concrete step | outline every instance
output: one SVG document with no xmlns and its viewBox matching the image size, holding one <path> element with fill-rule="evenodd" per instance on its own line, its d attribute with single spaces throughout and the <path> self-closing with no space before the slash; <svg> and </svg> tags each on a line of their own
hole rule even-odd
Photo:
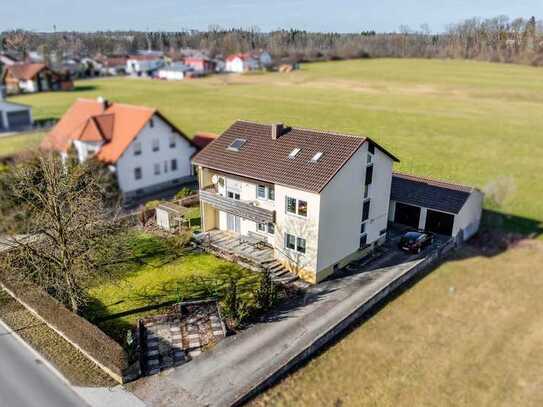
<svg viewBox="0 0 543 407">
<path fill-rule="evenodd" d="M 287 269 L 282 268 L 274 272 L 272 272 L 272 279 L 275 278 L 283 276 L 286 274 L 290 273 L 289 272 Z"/>
<path fill-rule="evenodd" d="M 288 284 L 293 282 L 297 280 L 298 278 L 299 277 L 295 275 L 290 273 L 289 274 L 288 276 L 275 279 L 273 279 L 273 281 L 281 284 Z"/>
</svg>

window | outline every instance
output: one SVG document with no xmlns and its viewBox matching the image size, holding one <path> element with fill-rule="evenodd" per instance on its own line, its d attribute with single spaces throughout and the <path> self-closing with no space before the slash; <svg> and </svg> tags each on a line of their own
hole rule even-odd
<svg viewBox="0 0 543 407">
<path fill-rule="evenodd" d="M 227 194 L 228 198 L 234 199 L 236 200 L 240 200 L 240 194 L 238 193 L 233 192 L 229 191 Z"/>
<path fill-rule="evenodd" d="M 170 135 L 169 146 L 171 148 L 175 148 L 176 146 L 176 136 L 177 135 L 174 134 Z"/>
<path fill-rule="evenodd" d="M 303 238 L 294 236 L 294 235 L 286 233 L 285 245 L 287 249 L 295 250 L 299 253 L 304 254 L 306 253 L 306 240 Z"/>
<path fill-rule="evenodd" d="M 275 232 L 275 225 L 272 223 L 268 223 L 267 227 L 268 231 L 268 235 L 269 234 L 273 235 Z"/>
<path fill-rule="evenodd" d="M 386 234 L 387 233 L 387 229 L 384 229 L 379 232 L 379 236 L 382 236 Z"/>
<path fill-rule="evenodd" d="M 364 199 L 367 199 L 369 196 L 369 185 L 367 186 L 365 186 L 364 191 Z"/>
<path fill-rule="evenodd" d="M 235 151 L 240 151 L 241 147 L 246 143 L 246 140 L 244 139 L 238 139 L 240 138 L 236 139 L 227 147 L 228 150 Z"/>
<path fill-rule="evenodd" d="M 301 150 L 300 148 L 296 148 L 292 150 L 289 154 L 289 159 L 294 159 L 296 156 Z"/>
<path fill-rule="evenodd" d="M 134 151 L 134 155 L 141 155 L 142 151 L 142 149 L 141 142 L 134 142 L 133 147 Z"/>
<path fill-rule="evenodd" d="M 360 234 L 364 234 L 366 231 L 366 223 L 362 223 L 361 225 Z"/>
<path fill-rule="evenodd" d="M 294 198 L 287 197 L 286 200 L 287 200 L 286 209 L 287 213 L 297 214 L 296 208 L 297 204 L 297 200 Z"/>
<path fill-rule="evenodd" d="M 154 126 L 154 121 L 152 118 L 149 123 L 151 128 L 155 127 Z"/>
<path fill-rule="evenodd" d="M 371 164 L 373 159 L 373 155 L 372 154 L 368 154 L 367 157 L 367 164 Z"/>
<path fill-rule="evenodd" d="M 262 232 L 266 232 L 267 225 L 264 223 L 258 223 L 257 226 L 257 230 Z"/>
<path fill-rule="evenodd" d="M 141 167 L 136 167 L 134 170 L 134 176 L 136 180 L 140 180 L 142 177 L 142 171 Z"/>
<path fill-rule="evenodd" d="M 318 162 L 321 157 L 322 157 L 323 153 L 322 152 L 318 152 L 312 157 L 311 162 L 315 162 L 314 163 Z"/>
<path fill-rule="evenodd" d="M 172 159 L 171 162 L 171 169 L 172 171 L 176 171 L 177 169 L 177 159 Z"/>
<path fill-rule="evenodd" d="M 375 152 L 375 144 L 371 142 L 370 142 L 368 146 L 368 152 L 372 154 L 376 153 Z"/>
<path fill-rule="evenodd" d="M 168 161 L 164 161 L 164 173 L 167 173 L 168 171 Z"/>
<path fill-rule="evenodd" d="M 292 214 L 296 214 L 300 216 L 307 217 L 307 201 L 299 200 L 290 197 L 286 197 L 286 212 Z"/>
<path fill-rule="evenodd" d="M 159 151 L 159 140 L 158 138 L 154 138 L 152 141 L 152 151 L 155 152 Z"/>
<path fill-rule="evenodd" d="M 160 175 L 160 164 L 156 163 L 158 164 L 154 164 L 154 175 Z"/>
<path fill-rule="evenodd" d="M 266 199 L 266 187 L 263 185 L 258 185 L 257 188 L 257 198 L 262 199 Z"/>
<path fill-rule="evenodd" d="M 286 246 L 288 249 L 295 250 L 296 246 L 296 238 L 295 236 L 290 234 L 286 234 Z"/>
<path fill-rule="evenodd" d="M 300 253 L 305 253 L 306 251 L 306 240 L 298 237 L 297 240 L 297 248 L 296 250 Z"/>
<path fill-rule="evenodd" d="M 360 237 L 360 242 L 359 247 L 362 249 L 366 247 L 367 245 L 367 236 L 365 233 L 364 235 Z"/>
<path fill-rule="evenodd" d="M 257 199 L 267 200 L 271 200 L 271 201 L 275 200 L 274 186 L 271 186 L 257 185 Z"/>
<path fill-rule="evenodd" d="M 363 222 L 369 219 L 370 207 L 370 201 L 368 200 L 369 201 L 365 201 L 363 207 L 362 222 Z"/>
<path fill-rule="evenodd" d="M 275 196 L 274 187 L 272 186 L 270 187 L 268 187 L 268 199 L 272 201 L 276 200 L 275 199 Z"/>
<path fill-rule="evenodd" d="M 372 184 L 373 176 L 373 165 L 371 165 L 367 167 L 366 171 L 365 184 L 366 186 Z"/>
</svg>

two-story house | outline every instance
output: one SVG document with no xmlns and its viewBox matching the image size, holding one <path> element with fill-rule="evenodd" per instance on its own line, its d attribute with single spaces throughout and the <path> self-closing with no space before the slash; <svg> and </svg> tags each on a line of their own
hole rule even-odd
<svg viewBox="0 0 543 407">
<path fill-rule="evenodd" d="M 242 235 L 259 236 L 273 246 L 275 258 L 306 281 L 317 283 L 333 273 L 337 269 L 364 255 L 375 246 L 384 242 L 387 228 L 393 162 L 398 159 L 368 138 L 317 130 L 286 127 L 281 124 L 268 125 L 244 121 L 238 121 L 193 158 L 193 163 L 198 166 L 199 176 L 202 224 L 203 232 L 219 229 Z"/>
<path fill-rule="evenodd" d="M 57 151 L 64 157 L 72 150 L 80 162 L 94 156 L 116 173 L 119 186 L 125 200 L 167 189 L 193 181 L 194 177 L 191 163 L 191 159 L 198 149 L 183 133 L 156 109 L 152 108 L 109 102 L 100 98 L 96 100 L 79 99 L 69 109 L 42 142 L 41 149 Z"/>
</svg>

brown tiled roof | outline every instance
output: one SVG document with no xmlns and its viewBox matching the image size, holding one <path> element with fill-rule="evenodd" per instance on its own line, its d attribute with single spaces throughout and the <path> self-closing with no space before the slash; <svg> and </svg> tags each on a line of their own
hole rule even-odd
<svg viewBox="0 0 543 407">
<path fill-rule="evenodd" d="M 10 65 L 6 67 L 6 74 L 9 73 L 15 78 L 19 80 L 31 80 L 42 70 L 47 68 L 45 64 L 23 63 L 15 63 L 17 64 Z"/>
<path fill-rule="evenodd" d="M 57 124 L 46 136 L 40 146 L 46 150 L 53 150 L 67 152 L 73 140 L 92 141 L 105 141 L 96 156 L 101 161 L 105 163 L 115 163 L 151 118 L 156 114 L 164 120 L 178 132 L 183 137 L 187 137 L 156 110 L 152 108 L 115 103 L 105 106 L 101 101 L 80 99 L 74 103 Z"/>
<path fill-rule="evenodd" d="M 237 121 L 219 137 L 194 157 L 193 162 L 198 165 L 220 171 L 276 184 L 285 185 L 312 192 L 320 192 L 351 157 L 366 141 L 373 142 L 367 138 L 324 131 L 295 128 L 286 128 L 276 140 L 272 140 L 272 125 L 267 125 L 244 121 Z M 239 151 L 232 151 L 226 148 L 237 138 L 247 140 Z M 289 154 L 296 148 L 302 149 L 294 159 L 289 158 Z M 316 163 L 311 161 L 312 157 L 318 152 L 323 152 L 322 156 Z"/>
<path fill-rule="evenodd" d="M 391 192 L 391 199 L 400 202 L 456 214 L 460 211 L 469 197 L 476 189 L 472 187 L 421 177 L 399 173 L 393 173 Z"/>
</svg>

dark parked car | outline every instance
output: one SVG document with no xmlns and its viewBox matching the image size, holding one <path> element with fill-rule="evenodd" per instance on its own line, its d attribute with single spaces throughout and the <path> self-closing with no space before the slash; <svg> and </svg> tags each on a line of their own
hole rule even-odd
<svg viewBox="0 0 543 407">
<path fill-rule="evenodd" d="M 419 253 L 425 248 L 433 243 L 434 236 L 431 233 L 419 231 L 409 231 L 402 236 L 399 243 L 399 248 L 404 251 L 412 253 Z"/>
</svg>

